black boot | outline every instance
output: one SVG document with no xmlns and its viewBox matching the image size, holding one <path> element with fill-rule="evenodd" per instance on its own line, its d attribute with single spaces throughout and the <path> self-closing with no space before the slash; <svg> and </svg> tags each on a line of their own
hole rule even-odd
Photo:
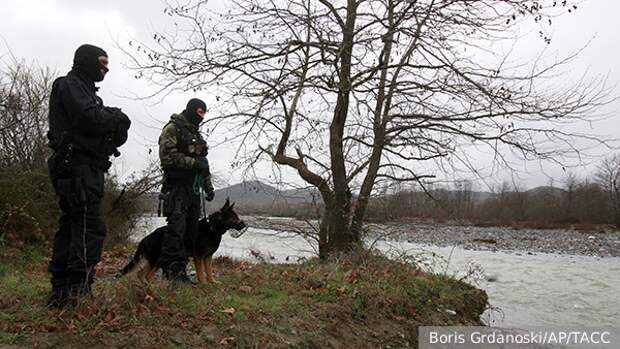
<svg viewBox="0 0 620 349">
<path fill-rule="evenodd" d="M 91 286 L 94 281 L 93 273 L 72 273 L 69 279 L 70 283 L 68 289 L 68 295 L 67 306 L 75 307 L 80 299 L 86 296 L 91 294 L 92 287 Z"/>
<path fill-rule="evenodd" d="M 192 283 L 188 276 L 187 276 L 185 263 L 179 262 L 175 262 L 166 268 L 164 269 L 163 273 L 165 278 L 175 285 L 191 285 Z"/>
<path fill-rule="evenodd" d="M 66 285 L 61 287 L 52 287 L 52 289 L 46 303 L 46 307 L 51 308 L 59 308 L 57 309 L 64 308 L 68 304 L 69 296 L 69 289 Z"/>
<path fill-rule="evenodd" d="M 51 308 L 62 308 L 66 306 L 68 301 L 69 295 L 69 291 L 68 278 L 66 273 L 53 273 L 51 281 L 52 287 L 50 294 L 46 302 L 46 307 Z"/>
</svg>

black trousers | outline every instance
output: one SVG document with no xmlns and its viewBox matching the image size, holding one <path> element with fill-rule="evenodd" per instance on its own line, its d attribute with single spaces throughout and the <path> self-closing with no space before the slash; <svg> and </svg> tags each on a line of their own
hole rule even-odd
<svg viewBox="0 0 620 349">
<path fill-rule="evenodd" d="M 60 210 L 59 225 L 54 237 L 52 256 L 48 269 L 52 276 L 52 285 L 58 287 L 75 284 L 92 283 L 95 265 L 100 261 L 103 244 L 106 234 L 106 228 L 102 213 L 102 201 L 104 190 L 104 174 L 103 170 L 86 165 L 78 165 L 72 167 L 70 175 L 56 178 L 53 171 L 50 171 L 54 188 L 58 197 Z"/>
<path fill-rule="evenodd" d="M 200 195 L 193 192 L 192 186 L 186 185 L 169 185 L 167 191 L 167 196 L 164 203 L 164 214 L 167 218 L 167 224 L 168 228 L 164 235 L 162 246 L 162 251 L 159 262 L 163 270 L 166 271 L 172 268 L 174 272 L 184 268 L 187 264 L 190 253 L 190 249 L 193 244 L 193 240 L 196 234 L 200 215 Z"/>
</svg>

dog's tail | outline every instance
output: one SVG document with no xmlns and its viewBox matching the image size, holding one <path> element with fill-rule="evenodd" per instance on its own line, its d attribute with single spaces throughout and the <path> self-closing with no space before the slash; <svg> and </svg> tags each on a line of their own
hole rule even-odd
<svg viewBox="0 0 620 349">
<path fill-rule="evenodd" d="M 117 277 L 121 277 L 132 271 L 136 268 L 140 261 L 142 257 L 142 246 L 140 243 L 131 261 L 118 272 Z"/>
</svg>

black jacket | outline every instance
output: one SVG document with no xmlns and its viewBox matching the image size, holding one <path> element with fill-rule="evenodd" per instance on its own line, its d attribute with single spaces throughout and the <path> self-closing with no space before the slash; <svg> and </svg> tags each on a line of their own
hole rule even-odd
<svg viewBox="0 0 620 349">
<path fill-rule="evenodd" d="M 49 113 L 49 127 L 48 138 L 50 147 L 59 152 L 64 138 L 69 137 L 70 141 L 78 155 L 76 162 L 79 164 L 83 158 L 106 161 L 111 154 L 119 155 L 116 148 L 124 144 L 127 139 L 127 132 L 130 126 L 130 119 L 117 108 L 105 107 L 101 98 L 96 95 L 97 89 L 93 81 L 72 70 L 66 77 L 60 77 L 54 81 L 50 98 Z"/>
</svg>

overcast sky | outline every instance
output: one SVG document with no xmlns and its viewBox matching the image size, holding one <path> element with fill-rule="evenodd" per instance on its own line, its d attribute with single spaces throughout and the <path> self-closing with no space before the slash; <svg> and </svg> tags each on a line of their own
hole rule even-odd
<svg viewBox="0 0 620 349">
<path fill-rule="evenodd" d="M 133 73 L 121 65 L 128 59 L 116 48 L 115 40 L 125 46 L 129 37 L 144 38 L 150 36 L 151 28 L 170 24 L 170 19 L 163 12 L 164 5 L 159 0 L 117 0 L 95 1 L 73 0 L 20 0 L 3 2 L 0 24 L 0 55 L 6 60 L 9 49 L 15 57 L 55 68 L 62 76 L 70 69 L 74 51 L 80 44 L 89 43 L 103 47 L 109 54 L 111 71 L 100 85 L 100 95 L 107 105 L 121 107 L 131 118 L 133 122 L 128 143 L 120 149 L 124 156 L 115 160 L 113 172 L 124 178 L 133 172 L 144 168 L 150 147 L 155 155 L 157 150 L 156 143 L 162 126 L 173 112 L 181 112 L 188 98 L 199 97 L 212 104 L 217 102 L 208 95 L 176 94 L 168 97 L 161 103 L 156 105 L 127 98 L 127 96 L 143 95 L 149 88 L 147 82 L 133 79 Z M 587 0 L 582 3 L 574 15 L 558 18 L 555 22 L 550 50 L 560 56 L 568 54 L 592 41 L 571 67 L 574 75 L 582 75 L 587 69 L 591 75 L 609 74 L 611 84 L 616 84 L 620 79 L 620 19 L 620 0 Z M 224 185 L 239 182 L 241 173 L 230 173 L 231 149 L 226 146 L 219 146 L 211 149 L 209 157 L 213 169 L 223 179 Z M 615 117 L 591 126 L 590 132 L 610 136 L 620 137 L 620 119 Z M 522 183 L 528 187 L 547 184 L 549 180 L 536 166 L 528 166 L 532 173 L 522 177 Z M 532 40 L 528 51 L 535 52 L 544 47 L 540 40 Z M 561 169 L 550 165 L 544 169 L 551 176 L 561 176 Z M 609 113 L 620 110 L 620 103 L 615 103 L 604 110 Z M 574 170 L 580 175 L 586 175 L 593 167 Z M 216 144 L 217 140 L 210 139 L 209 144 Z M 609 150 L 601 150 L 601 154 L 608 154 Z M 267 176 L 266 170 L 258 175 Z"/>
</svg>

